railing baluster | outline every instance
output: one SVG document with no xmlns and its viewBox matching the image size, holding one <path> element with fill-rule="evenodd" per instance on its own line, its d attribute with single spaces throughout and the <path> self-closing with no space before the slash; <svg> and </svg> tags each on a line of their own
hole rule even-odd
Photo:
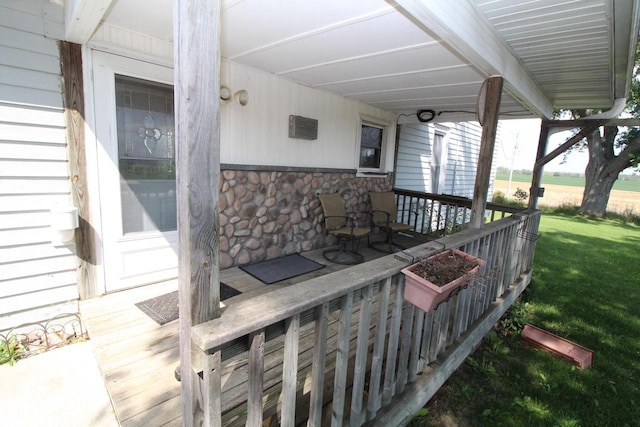
<svg viewBox="0 0 640 427">
<path fill-rule="evenodd" d="M 376 326 L 376 334 L 373 351 L 369 387 L 367 407 L 367 420 L 373 419 L 376 413 L 381 406 L 381 397 L 380 388 L 384 355 L 384 347 L 386 334 L 389 305 L 389 300 L 391 285 L 391 276 L 384 280 L 379 294 L 378 307 L 378 318 Z"/>
<path fill-rule="evenodd" d="M 431 310 L 426 313 L 424 322 L 423 323 L 423 327 L 421 343 L 420 356 L 422 360 L 422 364 L 425 365 L 431 362 L 429 358 L 429 352 L 431 340 L 433 323 L 433 317 L 435 311 Z"/>
<path fill-rule="evenodd" d="M 506 257 L 507 239 L 507 229 L 503 229 L 499 231 L 500 240 L 499 238 L 498 271 L 496 277 L 496 292 L 494 298 L 498 298 L 504 293 L 505 285 L 505 276 L 506 268 L 505 261 Z"/>
<path fill-rule="evenodd" d="M 336 366 L 334 380 L 334 391 L 333 402 L 341 402 L 341 404 L 332 404 L 332 419 L 331 423 L 332 427 L 337 427 L 342 426 L 344 415 L 344 404 L 346 397 L 346 389 L 349 355 L 350 334 L 353 303 L 353 293 L 350 292 L 341 298 L 340 318 L 339 322 L 338 339 L 336 354 Z"/>
<path fill-rule="evenodd" d="M 413 228 L 415 231 L 418 227 L 418 214 L 416 213 L 415 217 L 413 220 Z M 415 202 L 416 204 L 416 211 L 417 213 L 420 208 L 420 199 L 417 199 L 419 201 Z M 411 202 L 409 206 L 413 206 L 413 196 L 411 199 Z M 424 224 L 419 228 L 422 230 L 424 229 Z M 421 233 L 423 232 L 421 231 L 420 231 Z"/>
<path fill-rule="evenodd" d="M 445 234 L 441 234 L 442 220 L 442 202 L 438 202 L 437 215 L 437 220 L 436 231 L 437 235 L 442 236 Z"/>
<path fill-rule="evenodd" d="M 433 236 L 434 235 L 436 230 L 433 229 L 433 218 L 435 210 L 435 200 L 432 199 L 431 202 L 430 212 L 429 219 L 429 232 L 428 234 Z"/>
<path fill-rule="evenodd" d="M 316 308 L 315 319 L 315 341 L 312 365 L 312 378 L 310 399 L 309 420 L 308 425 L 320 427 L 322 423 L 323 396 L 326 354 L 327 332 L 327 328 L 329 312 L 329 303 L 326 302 Z"/>
<path fill-rule="evenodd" d="M 441 304 L 443 311 L 443 315 L 441 328 L 441 332 L 438 345 L 439 345 L 438 354 L 442 353 L 446 347 L 449 340 L 449 329 L 451 308 L 453 299 L 451 297 Z"/>
<path fill-rule="evenodd" d="M 478 317 L 483 313 L 488 305 L 491 298 L 490 294 L 491 282 L 492 256 L 490 249 L 493 235 L 489 235 L 482 238 L 480 241 L 479 251 L 478 256 L 485 260 L 485 264 L 480 271 L 480 276 L 478 280 L 480 283 L 482 290 L 482 297 L 481 304 L 479 304 L 477 308 L 478 312 Z"/>
<path fill-rule="evenodd" d="M 451 335 L 448 344 L 451 344 L 460 337 L 461 333 L 461 323 L 463 316 L 463 310 L 465 302 L 468 289 L 468 285 L 459 290 L 455 298 L 455 309 L 453 322 Z"/>
<path fill-rule="evenodd" d="M 424 199 L 424 203 L 422 215 L 422 233 L 427 235 L 431 235 L 430 217 L 432 210 L 432 206 L 428 205 L 433 202 L 427 199 Z M 427 225 L 426 231 L 425 228 L 425 222 Z"/>
<path fill-rule="evenodd" d="M 405 307 L 402 319 L 402 329 L 400 345 L 400 350 L 398 360 L 398 370 L 396 388 L 396 393 L 400 393 L 403 391 L 407 381 L 408 375 L 408 366 L 412 333 L 413 318 L 416 307 L 410 303 Z"/>
<path fill-rule="evenodd" d="M 248 374 L 249 374 L 247 386 L 248 386 L 247 399 L 247 426 L 261 426 L 263 417 L 263 389 L 264 367 L 264 354 L 265 334 L 264 329 L 250 334 L 249 338 L 250 342 L 250 346 L 248 358 Z"/>
<path fill-rule="evenodd" d="M 511 242 L 510 255 L 511 253 L 510 262 L 510 271 L 509 284 L 513 282 L 517 276 L 518 273 L 517 268 L 519 254 L 518 249 L 519 245 L 518 238 L 518 232 L 520 224 L 515 224 L 511 231 Z"/>
<path fill-rule="evenodd" d="M 383 404 L 389 404 L 395 394 L 396 384 L 396 367 L 399 339 L 403 309 L 403 300 L 405 284 L 405 280 L 404 275 L 400 274 L 396 276 L 397 280 L 394 302 L 389 333 L 389 340 L 387 348 L 387 354 L 383 392 Z"/>
<path fill-rule="evenodd" d="M 463 312 L 463 316 L 461 320 L 461 334 L 467 331 L 471 323 L 471 312 L 473 305 L 473 301 L 475 294 L 475 289 L 473 285 L 473 280 L 468 287 L 466 291 L 466 295 L 464 303 Z"/>
<path fill-rule="evenodd" d="M 204 415 L 203 425 L 206 427 L 218 427 L 222 425 L 221 416 L 221 351 L 216 351 L 212 353 L 204 355 L 203 383 Z"/>
<path fill-rule="evenodd" d="M 449 208 L 450 208 L 448 204 L 442 204 L 443 209 L 444 207 L 443 221 L 444 221 L 442 229 L 443 229 L 443 236 L 448 234 L 449 218 Z"/>
<path fill-rule="evenodd" d="M 363 289 L 359 321 L 356 353 L 354 369 L 354 373 L 351 410 L 350 419 L 350 426 L 359 426 L 364 422 L 362 409 L 363 403 L 363 398 L 367 367 L 367 363 L 369 335 L 369 331 L 372 303 L 372 291 L 373 285 L 368 285 Z"/>
<path fill-rule="evenodd" d="M 431 335 L 431 340 L 429 352 L 429 359 L 434 361 L 437 357 L 440 349 L 440 343 L 442 330 L 443 314 L 445 310 L 443 308 L 444 303 L 441 303 L 434 311 L 434 317 L 432 330 Z"/>
<path fill-rule="evenodd" d="M 419 356 L 420 355 L 422 331 L 423 331 L 425 313 L 420 308 L 416 308 L 414 313 L 413 334 L 412 342 L 410 352 L 408 374 L 408 382 L 414 381 L 420 369 Z"/>
<path fill-rule="evenodd" d="M 489 244 L 487 248 L 488 258 L 486 269 L 485 278 L 487 282 L 487 296 L 485 306 L 485 311 L 489 306 L 490 304 L 494 302 L 496 297 L 497 277 L 497 272 L 499 268 L 499 247 L 500 237 L 498 233 L 495 233 L 489 236 Z"/>
<path fill-rule="evenodd" d="M 285 336 L 283 369 L 283 382 L 281 398 L 282 406 L 281 425 L 286 427 L 295 426 L 295 417 L 297 378 L 298 363 L 299 341 L 300 315 L 297 314 L 287 320 L 285 327 L 286 329 Z"/>
</svg>

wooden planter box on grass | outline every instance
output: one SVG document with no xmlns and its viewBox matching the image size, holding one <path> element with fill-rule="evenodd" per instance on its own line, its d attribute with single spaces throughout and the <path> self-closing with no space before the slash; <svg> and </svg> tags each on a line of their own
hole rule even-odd
<svg viewBox="0 0 640 427">
<path fill-rule="evenodd" d="M 581 369 L 585 369 L 591 367 L 593 363 L 594 352 L 588 349 L 549 332 L 529 324 L 525 324 L 524 328 L 521 334 L 521 340 L 530 345 L 541 348 L 554 355 L 562 358 L 577 365 Z"/>
<path fill-rule="evenodd" d="M 408 302 L 415 305 L 426 312 L 436 307 L 442 302 L 449 298 L 454 291 L 470 282 L 479 269 L 485 262 L 481 259 L 465 253 L 457 249 L 452 249 L 440 253 L 430 257 L 425 260 L 407 267 L 401 271 L 405 276 L 405 284 L 404 299 Z M 476 263 L 475 267 L 469 271 L 461 273 L 460 277 L 450 282 L 440 286 L 414 273 L 421 263 L 428 262 L 446 262 L 445 258 L 453 255 L 457 255 Z"/>
</svg>

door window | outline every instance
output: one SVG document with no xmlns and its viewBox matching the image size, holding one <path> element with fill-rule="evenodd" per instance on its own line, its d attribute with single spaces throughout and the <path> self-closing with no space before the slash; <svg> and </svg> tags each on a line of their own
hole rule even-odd
<svg viewBox="0 0 640 427">
<path fill-rule="evenodd" d="M 174 130 L 174 107 L 172 86 L 119 75 L 115 75 L 118 155 L 120 178 L 123 235 L 140 232 L 177 230 Z"/>
</svg>

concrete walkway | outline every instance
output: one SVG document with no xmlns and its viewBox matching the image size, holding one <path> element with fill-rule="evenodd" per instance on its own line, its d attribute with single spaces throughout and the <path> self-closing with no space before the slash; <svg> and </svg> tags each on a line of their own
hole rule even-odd
<svg viewBox="0 0 640 427">
<path fill-rule="evenodd" d="M 14 366 L 4 365 L 0 366 L 0 377 L 2 384 L 0 388 L 0 427 L 9 425 L 48 427 L 110 427 L 119 425 L 115 415 L 102 377 L 89 341 L 69 345 L 18 361 Z"/>
</svg>

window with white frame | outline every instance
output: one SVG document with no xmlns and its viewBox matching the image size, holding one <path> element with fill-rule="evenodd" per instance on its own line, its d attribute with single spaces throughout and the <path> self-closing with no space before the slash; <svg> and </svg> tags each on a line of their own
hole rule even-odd
<svg viewBox="0 0 640 427">
<path fill-rule="evenodd" d="M 372 121 L 362 120 L 361 124 L 359 144 L 359 157 L 358 170 L 364 172 L 382 172 L 384 168 L 384 155 L 386 142 L 387 130 L 386 126 Z"/>
</svg>

